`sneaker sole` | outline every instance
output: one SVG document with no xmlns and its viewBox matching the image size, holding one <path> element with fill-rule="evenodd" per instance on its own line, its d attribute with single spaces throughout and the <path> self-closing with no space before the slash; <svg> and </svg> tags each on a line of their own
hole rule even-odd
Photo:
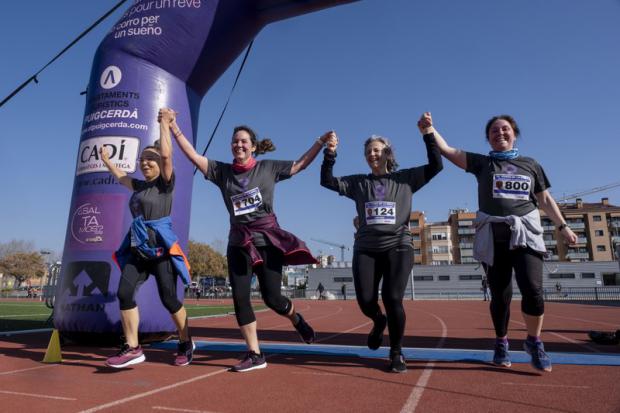
<svg viewBox="0 0 620 413">
<path fill-rule="evenodd" d="M 551 372 L 552 370 L 552 366 L 550 366 L 547 368 L 539 368 L 533 363 L 533 359 L 530 363 L 530 364 L 536 371 Z M 527 354 L 531 356 L 531 352 L 530 352 L 525 344 L 524 345 L 524 350 Z"/>
<path fill-rule="evenodd" d="M 239 372 L 241 373 L 259 369 L 263 369 L 267 367 L 267 362 L 265 362 L 265 363 L 245 369 L 241 370 L 236 370 L 234 367 L 232 368 L 231 369 L 232 372 Z"/>
<path fill-rule="evenodd" d="M 303 342 L 306 344 L 313 344 L 316 340 L 316 335 L 315 333 L 310 341 L 306 341 L 301 334 L 298 333 L 298 334 L 302 341 Z"/>
<path fill-rule="evenodd" d="M 139 357 L 128 361 L 125 363 L 119 365 L 115 365 L 109 364 L 106 361 L 106 365 L 109 367 L 116 368 L 123 368 L 132 365 L 141 363 L 145 361 L 145 357 L 144 354 Z"/>
<path fill-rule="evenodd" d="M 499 367 L 507 367 L 505 368 L 511 367 L 512 363 L 509 361 L 507 362 L 498 363 L 496 362 L 492 362 L 493 365 Z"/>
</svg>

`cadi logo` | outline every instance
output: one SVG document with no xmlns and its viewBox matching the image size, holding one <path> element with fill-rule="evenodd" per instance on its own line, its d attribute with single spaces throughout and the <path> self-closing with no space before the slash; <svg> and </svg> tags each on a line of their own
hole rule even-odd
<svg viewBox="0 0 620 413">
<path fill-rule="evenodd" d="M 102 160 L 99 152 L 102 147 L 106 149 L 112 162 L 122 171 L 129 174 L 135 172 L 140 142 L 138 138 L 130 137 L 106 136 L 102 136 L 84 140 L 80 143 L 76 171 L 76 175 L 80 175 L 95 172 L 109 172 Z"/>
</svg>

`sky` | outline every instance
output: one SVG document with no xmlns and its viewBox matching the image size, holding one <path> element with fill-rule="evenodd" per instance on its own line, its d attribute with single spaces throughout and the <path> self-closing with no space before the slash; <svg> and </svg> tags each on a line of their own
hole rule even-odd
<svg viewBox="0 0 620 413">
<path fill-rule="evenodd" d="M 564 0 L 474 1 L 364 0 L 275 23 L 261 30 L 207 157 L 230 162 L 230 136 L 234 125 L 249 124 L 263 137 L 271 137 L 278 149 L 264 158 L 295 160 L 308 149 L 319 135 L 332 128 L 340 136 L 339 155 L 334 171 L 337 176 L 370 172 L 363 156 L 363 140 L 375 133 L 391 139 L 401 169 L 426 163 L 424 146 L 415 122 L 423 111 L 432 111 L 435 125 L 451 146 L 485 154 L 489 149 L 483 134 L 486 121 L 495 114 L 508 113 L 515 117 L 523 133 L 517 144 L 522 154 L 536 158 L 547 172 L 555 198 L 620 181 L 618 156 L 620 152 L 620 48 L 620 0 Z M 39 76 L 39 84 L 31 84 L 0 109 L 0 172 L 5 181 L 0 196 L 0 244 L 14 239 L 32 241 L 38 248 L 61 252 L 64 244 L 85 100 L 79 93 L 86 89 L 95 48 L 129 3 L 94 30 Z M 100 16 L 116 4 L 117 0 L 3 2 L 0 25 L 0 99 L 4 98 Z M 281 226 L 303 238 L 314 252 L 339 255 L 339 249 L 310 240 L 320 239 L 352 247 L 354 203 L 319 186 L 320 156 L 307 170 L 277 185 L 274 207 Z M 476 179 L 447 162 L 443 171 L 413 197 L 413 209 L 424 211 L 429 221 L 445 221 L 451 208 L 477 209 Z M 194 179 L 189 238 L 224 249 L 228 231 L 228 217 L 218 189 L 198 175 Z M 203 150 L 224 104 L 240 64 L 239 57 L 208 92 L 201 105 L 197 148 Z M 588 203 L 608 196 L 612 204 L 620 205 L 620 187 L 582 197 Z"/>
</svg>

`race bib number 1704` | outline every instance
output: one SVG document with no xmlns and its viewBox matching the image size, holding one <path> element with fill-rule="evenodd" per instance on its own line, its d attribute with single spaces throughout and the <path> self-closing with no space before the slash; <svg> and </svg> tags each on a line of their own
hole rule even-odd
<svg viewBox="0 0 620 413">
<path fill-rule="evenodd" d="M 247 214 L 256 211 L 261 204 L 262 206 L 262 197 L 260 191 L 258 187 L 252 189 L 236 195 L 231 196 L 231 198 L 234 214 L 236 216 Z"/>
</svg>

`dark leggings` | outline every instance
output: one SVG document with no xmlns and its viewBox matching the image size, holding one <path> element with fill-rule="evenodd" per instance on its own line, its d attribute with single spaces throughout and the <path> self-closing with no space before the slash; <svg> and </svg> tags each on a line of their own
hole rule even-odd
<svg viewBox="0 0 620 413">
<path fill-rule="evenodd" d="M 364 315 L 374 320 L 381 312 L 378 302 L 378 291 L 380 282 L 383 277 L 382 292 L 382 300 L 386 311 L 391 351 L 401 351 L 405 327 L 406 317 L 402 302 L 409 277 L 413 264 L 413 249 L 408 246 L 399 246 L 383 252 L 354 251 L 352 270 L 357 300 L 360 308 Z"/>
<path fill-rule="evenodd" d="M 493 224 L 494 242 L 494 266 L 485 266 L 491 294 L 490 310 L 497 338 L 507 336 L 508 325 L 510 317 L 510 305 L 512 297 L 512 273 L 514 268 L 515 277 L 522 296 L 521 309 L 524 314 L 532 316 L 540 316 L 544 314 L 544 302 L 542 284 L 543 259 L 541 254 L 529 248 L 518 248 L 514 250 L 509 249 L 510 228 L 505 224 Z"/>
<path fill-rule="evenodd" d="M 250 296 L 251 282 L 253 271 L 250 257 L 244 248 L 229 245 L 227 251 L 227 257 L 230 285 L 231 285 L 236 318 L 239 326 L 250 324 L 256 320 L 251 304 Z M 267 306 L 280 315 L 287 315 L 292 307 L 292 302 L 281 294 L 283 255 L 281 251 L 274 247 L 269 246 L 257 248 L 264 262 L 254 269 L 258 279 L 263 300 Z"/>
<path fill-rule="evenodd" d="M 177 275 L 174 274 L 170 258 L 166 257 L 156 260 L 149 261 L 143 260 L 132 255 L 122 271 L 121 277 L 117 293 L 117 297 L 119 301 L 121 310 L 129 310 L 136 307 L 135 296 L 140 285 L 149 278 L 149 274 L 153 274 L 157 284 L 159 296 L 164 306 L 170 314 L 174 314 L 182 308 L 182 304 L 177 297 L 176 293 Z"/>
</svg>

